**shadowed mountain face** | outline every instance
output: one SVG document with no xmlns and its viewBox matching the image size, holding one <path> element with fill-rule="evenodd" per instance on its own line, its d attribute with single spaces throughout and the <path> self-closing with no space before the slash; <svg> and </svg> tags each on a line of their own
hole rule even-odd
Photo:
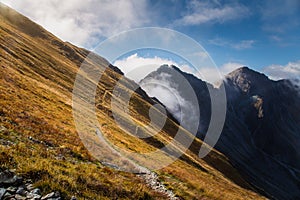
<svg viewBox="0 0 300 200">
<path fill-rule="evenodd" d="M 300 155 L 299 151 L 300 143 L 300 98 L 296 84 L 289 80 L 273 81 L 263 74 L 254 71 L 246 67 L 242 67 L 227 75 L 223 83 L 226 89 L 227 101 L 227 111 L 225 124 L 220 139 L 215 147 L 229 157 L 231 161 L 239 170 L 247 180 L 263 193 L 274 199 L 297 199 L 300 195 Z M 198 137 L 203 138 L 209 124 L 210 118 L 210 100 L 207 88 L 212 86 L 187 73 L 180 72 L 189 82 L 196 92 L 201 113 Z M 178 68 L 163 66 L 145 78 L 141 82 L 142 87 L 148 92 L 149 88 L 147 85 L 148 81 L 154 79 L 160 81 L 159 77 L 163 73 L 168 75 L 168 85 L 176 85 L 176 77 L 173 76 L 174 70 L 180 71 Z M 188 101 L 188 95 L 185 99 L 185 91 L 180 90 L 180 87 L 176 86 L 175 88 L 182 98 Z M 182 109 L 183 115 L 189 110 Z M 167 102 L 162 101 L 168 109 Z M 218 89 L 210 89 L 216 92 Z M 166 84 L 166 82 L 161 82 L 161 84 Z"/>
<path fill-rule="evenodd" d="M 232 93 L 236 93 L 236 97 L 231 99 L 229 103 L 235 114 L 247 127 L 250 132 L 253 139 L 254 143 L 258 149 L 280 161 L 295 168 L 300 168 L 300 156 L 298 152 L 300 143 L 300 116 L 299 95 L 296 89 L 293 85 L 291 81 L 287 80 L 277 81 L 277 82 L 269 80 L 265 75 L 259 74 L 247 68 L 242 68 L 233 72 L 227 76 L 227 82 L 226 86 L 229 96 Z M 233 89 L 234 87 L 234 92 L 229 92 Z"/>
<path fill-rule="evenodd" d="M 247 68 L 241 68 L 231 73 L 227 76 L 225 85 L 229 99 L 228 103 L 229 111 L 227 115 L 227 119 L 221 140 L 220 140 L 218 148 L 231 157 L 240 169 L 244 173 L 250 178 L 252 182 L 269 194 L 279 199 L 294 199 L 300 196 L 299 180 L 300 158 L 299 150 L 300 144 L 300 128 L 299 119 L 300 107 L 299 103 L 300 97 L 292 82 L 288 80 L 276 81 L 269 80 L 266 76 L 253 71 Z M 234 150 L 227 147 L 233 142 L 240 142 L 236 147 L 240 150 Z M 242 136 L 242 139 L 235 139 L 234 136 Z M 240 155 L 244 155 L 241 160 Z"/>
<path fill-rule="evenodd" d="M 153 72 L 148 75 L 142 80 L 140 82 L 141 87 L 145 89 L 148 94 L 157 97 L 171 112 L 174 116 L 185 128 L 189 130 L 192 125 L 199 122 L 199 129 L 198 133 L 206 133 L 210 119 L 206 116 L 211 116 L 211 104 L 210 99 L 209 90 L 215 90 L 212 85 L 205 82 L 197 78 L 191 74 L 183 73 L 175 66 L 162 65 L 160 68 Z M 195 104 L 199 101 L 199 113 L 200 119 L 194 116 Z M 190 84 L 191 88 L 189 88 L 183 83 L 186 79 Z M 193 90 L 197 99 L 193 99 L 194 96 L 190 94 L 192 89 Z M 189 119 L 184 121 L 183 121 L 185 117 Z M 179 106 L 178 101 L 180 104 Z"/>
</svg>

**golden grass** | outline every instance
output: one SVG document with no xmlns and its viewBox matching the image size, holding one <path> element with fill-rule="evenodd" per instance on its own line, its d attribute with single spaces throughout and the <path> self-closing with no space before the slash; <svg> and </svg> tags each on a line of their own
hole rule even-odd
<svg viewBox="0 0 300 200">
<path fill-rule="evenodd" d="M 140 179 L 129 173 L 115 171 L 96 162 L 87 162 L 67 147 L 60 147 L 54 148 L 48 147 L 43 144 L 37 144 L 15 132 L 11 131 L 0 132 L 1 138 L 16 143 L 11 146 L 0 146 L 0 164 L 2 168 L 16 169 L 17 172 L 25 178 L 32 179 L 36 187 L 40 187 L 45 194 L 51 191 L 60 191 L 62 197 L 66 199 L 74 195 L 81 199 L 129 199 L 133 198 L 142 199 L 153 199 L 163 197 L 150 191 Z"/>
</svg>

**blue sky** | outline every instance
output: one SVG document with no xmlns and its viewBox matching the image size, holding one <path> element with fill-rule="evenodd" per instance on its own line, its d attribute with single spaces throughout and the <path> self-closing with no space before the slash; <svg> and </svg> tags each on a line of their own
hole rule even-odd
<svg viewBox="0 0 300 200">
<path fill-rule="evenodd" d="M 218 66 L 228 62 L 237 62 L 246 64 L 258 69 L 275 63 L 283 65 L 291 61 L 295 61 L 299 60 L 300 52 L 300 1 L 294 0 L 281 1 L 279 0 L 263 1 L 259 0 L 251 1 L 187 1 L 183 3 L 165 5 L 165 1 L 157 1 L 157 8 L 162 8 L 167 10 L 168 7 L 175 11 L 169 16 L 166 14 L 164 23 L 168 26 L 188 35 L 201 43 L 214 59 Z M 211 14 L 211 16 L 205 15 L 206 12 Z"/>
<path fill-rule="evenodd" d="M 172 29 L 185 34 L 200 43 L 210 55 L 219 68 L 233 69 L 238 66 L 246 65 L 257 70 L 265 72 L 274 78 L 285 78 L 291 76 L 300 76 L 300 0 L 254 0 L 250 1 L 244 0 L 240 1 L 232 0 L 206 0 L 176 1 L 142 0 L 138 1 L 124 0 L 115 1 L 95 0 L 82 1 L 78 0 L 68 0 L 64 1 L 52 0 L 31 1 L 27 0 L 18 1 L 12 0 L 2 0 L 0 1 L 12 7 L 43 26 L 48 30 L 62 39 L 86 48 L 93 49 L 100 42 L 113 35 L 134 28 L 149 27 L 163 27 Z M 146 54 L 137 54 L 137 57 L 146 57 Z"/>
</svg>

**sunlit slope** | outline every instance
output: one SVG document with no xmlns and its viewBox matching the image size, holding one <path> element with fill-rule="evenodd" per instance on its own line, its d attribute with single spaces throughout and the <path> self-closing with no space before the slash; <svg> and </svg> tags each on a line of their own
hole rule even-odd
<svg viewBox="0 0 300 200">
<path fill-rule="evenodd" d="M 88 51 L 63 42 L 25 17 L 6 7 L 1 4 L 0 29 L 0 110 L 1 140 L 11 142 L 10 146 L 3 142 L 0 148 L 0 162 L 1 168 L 13 168 L 25 176 L 33 179 L 43 192 L 58 190 L 66 197 L 74 194 L 78 197 L 84 199 L 106 199 L 118 198 L 123 199 L 142 198 L 164 199 L 163 195 L 153 191 L 141 180 L 131 173 L 119 172 L 104 166 L 90 155 L 82 143 L 76 131 L 72 113 L 72 93 L 74 81 L 79 67 L 89 53 Z M 264 198 L 245 188 L 251 188 L 240 176 L 223 155 L 214 151 L 203 160 L 196 157 L 202 141 L 195 140 L 188 151 L 175 162 L 166 168 L 157 171 L 162 181 L 176 194 L 184 199 L 257 199 Z M 173 120 L 169 119 L 161 132 L 150 138 L 140 139 L 129 135 L 116 124 L 111 111 L 111 97 L 116 98 L 113 94 L 113 89 L 122 75 L 108 68 L 97 85 L 97 93 L 95 106 L 97 111 L 97 117 L 104 133 L 111 142 L 122 148 L 135 152 L 149 152 L 160 148 L 171 140 L 179 127 Z M 148 109 L 154 102 L 139 89 L 139 93 L 134 93 L 129 104 L 131 116 L 135 124 L 127 124 L 129 128 L 139 124 L 143 126 L 149 123 Z M 91 61 L 90 64 L 104 69 L 110 64 L 102 57 L 97 57 L 96 61 Z M 125 78 L 120 85 L 129 92 L 136 87 L 135 83 Z M 120 107 L 118 112 L 122 117 L 122 98 L 119 99 Z M 148 134 L 153 135 L 155 130 L 147 129 Z M 159 110 L 155 111 L 161 114 Z"/>
</svg>

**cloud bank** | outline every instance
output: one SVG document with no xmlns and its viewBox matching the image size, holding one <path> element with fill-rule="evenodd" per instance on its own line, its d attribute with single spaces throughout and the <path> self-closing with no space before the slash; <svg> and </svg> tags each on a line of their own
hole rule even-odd
<svg viewBox="0 0 300 200">
<path fill-rule="evenodd" d="M 289 62 L 288 64 L 284 65 L 272 65 L 268 66 L 263 69 L 263 72 L 269 75 L 269 77 L 275 80 L 284 79 L 299 79 L 300 77 L 300 59 L 299 61 L 293 62 Z"/>
<path fill-rule="evenodd" d="M 182 18 L 177 20 L 174 24 L 183 25 L 196 25 L 208 23 L 224 23 L 229 21 L 238 20 L 246 17 L 250 14 L 248 8 L 242 5 L 238 4 L 229 4 L 221 5 L 217 3 L 215 2 L 217 1 L 200 1 L 192 0 L 194 1 L 190 1 L 187 7 L 188 11 Z"/>
<path fill-rule="evenodd" d="M 151 72 L 156 70 L 157 69 L 162 65 L 166 64 L 169 65 L 173 65 L 177 66 L 181 68 L 190 68 L 186 65 L 183 65 L 179 64 L 172 60 L 155 56 L 156 57 L 149 58 L 141 57 L 136 53 L 132 55 L 131 55 L 126 58 L 120 60 L 116 60 L 113 64 L 122 70 L 126 76 L 132 79 L 137 82 L 138 82 L 146 76 Z"/>
<path fill-rule="evenodd" d="M 278 0 L 265 0 L 262 4 L 260 11 L 261 15 L 261 19 L 263 23 L 262 29 L 268 32 L 275 34 L 279 34 L 287 33 L 293 29 L 299 26 L 298 14 L 300 9 L 300 2 L 297 0 L 284 0 L 286 1 Z"/>
<path fill-rule="evenodd" d="M 224 47 L 228 47 L 233 49 L 240 50 L 252 48 L 255 43 L 255 40 L 243 40 L 236 42 L 223 39 L 219 38 L 215 38 L 216 39 L 209 40 L 208 42 L 216 46 Z"/>
<path fill-rule="evenodd" d="M 15 9 L 42 26 L 60 38 L 80 46 L 91 47 L 105 37 L 111 36 L 125 30 L 147 24 L 148 20 L 147 13 L 147 4 L 146 0 L 135 1 L 131 0 L 117 0 L 112 2 L 105 0 L 88 0 L 84 1 L 78 0 L 66 0 L 62 1 L 56 0 L 41 0 L 37 1 L 27 0 L 18 1 L 12 0 L 2 0 L 2 2 Z"/>
<path fill-rule="evenodd" d="M 151 77 L 148 77 L 140 82 L 141 86 L 147 93 L 150 97 L 155 97 L 161 101 L 178 121 L 180 122 L 180 124 L 188 130 L 193 131 L 197 130 L 200 116 L 199 109 L 195 106 L 198 101 L 195 94 L 193 97 L 192 88 L 185 78 L 178 72 L 170 69 L 173 73 L 167 73 L 151 74 Z M 179 84 L 185 88 L 187 93 L 191 95 L 188 97 L 183 95 L 179 89 Z M 179 79 L 174 79 L 176 77 Z"/>
<path fill-rule="evenodd" d="M 284 65 L 272 65 L 264 68 L 264 73 L 268 74 L 270 78 L 274 80 L 287 79 L 291 80 L 295 88 L 298 92 L 299 95 L 300 93 L 300 59 L 299 61 L 293 62 L 289 62 L 288 64 Z"/>
<path fill-rule="evenodd" d="M 192 74 L 202 80 L 207 81 L 213 84 L 216 83 L 222 79 L 222 77 L 236 69 L 245 66 L 244 64 L 233 62 L 226 63 L 221 66 L 217 68 L 207 67 L 203 67 L 195 69 L 190 66 L 186 64 L 181 64 L 170 59 L 163 58 L 157 57 L 148 58 L 142 57 L 136 53 L 120 60 L 116 60 L 113 64 L 122 70 L 126 76 L 137 82 L 137 83 L 146 76 L 153 71 L 159 68 L 160 66 L 165 64 L 170 65 L 174 65 L 178 67 L 183 71 Z"/>
</svg>

